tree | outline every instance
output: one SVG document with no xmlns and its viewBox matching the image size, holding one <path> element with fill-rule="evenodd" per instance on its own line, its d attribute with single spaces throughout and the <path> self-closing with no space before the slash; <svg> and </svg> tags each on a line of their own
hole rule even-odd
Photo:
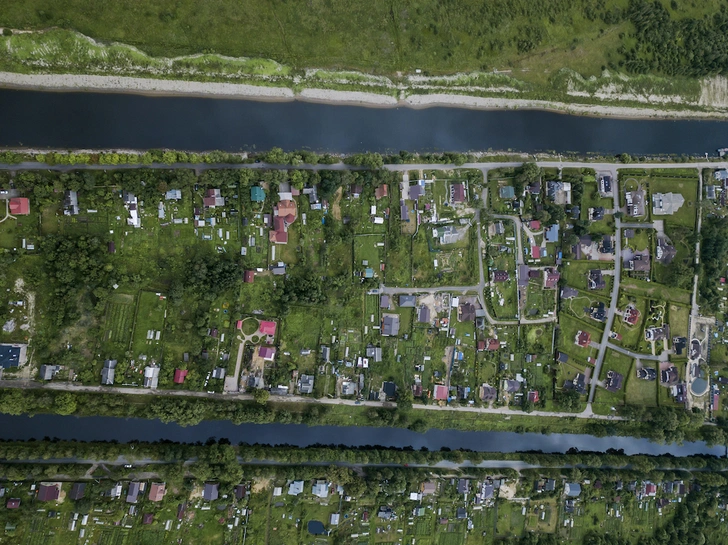
<svg viewBox="0 0 728 545">
<path fill-rule="evenodd" d="M 621 219 L 624 217 L 624 213 L 620 210 L 617 211 L 613 213 L 615 214 L 613 214 L 616 219 Z"/>
<path fill-rule="evenodd" d="M 513 184 L 516 196 L 520 198 L 525 188 L 525 186 L 540 180 L 543 174 L 543 170 L 537 166 L 536 162 L 529 162 L 524 164 L 516 169 Z"/>
<path fill-rule="evenodd" d="M 61 415 L 70 415 L 74 413 L 77 409 L 77 405 L 76 400 L 73 394 L 69 392 L 63 392 L 55 398 L 54 403 L 55 412 Z"/>
<path fill-rule="evenodd" d="M 256 402 L 262 405 L 266 405 L 267 402 L 270 396 L 270 392 L 264 389 L 256 388 L 253 392 L 253 396 Z"/>
<path fill-rule="evenodd" d="M 10 390 L 6 390 L 0 397 L 0 412 L 12 415 L 21 415 L 25 410 L 25 398 L 23 392 L 17 389 Z"/>
<path fill-rule="evenodd" d="M 398 410 L 403 411 L 408 411 L 412 409 L 413 397 L 412 391 L 408 388 L 405 388 L 398 393 L 397 404 Z"/>
</svg>

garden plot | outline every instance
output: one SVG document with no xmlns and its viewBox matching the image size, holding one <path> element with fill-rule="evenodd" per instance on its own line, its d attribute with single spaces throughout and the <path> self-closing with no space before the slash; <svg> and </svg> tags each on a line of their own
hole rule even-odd
<svg viewBox="0 0 728 545">
<path fill-rule="evenodd" d="M 136 308 L 136 295 L 121 293 L 114 293 L 107 303 L 101 342 L 102 349 L 104 357 L 114 358 L 119 357 L 128 350 L 132 331 L 134 324 L 134 316 Z"/>
<path fill-rule="evenodd" d="M 139 358 L 148 363 L 161 360 L 162 352 L 163 332 L 165 324 L 167 301 L 166 296 L 157 293 L 142 291 L 139 295 L 131 345 L 132 357 Z M 146 355 L 146 360 L 142 357 Z"/>
</svg>

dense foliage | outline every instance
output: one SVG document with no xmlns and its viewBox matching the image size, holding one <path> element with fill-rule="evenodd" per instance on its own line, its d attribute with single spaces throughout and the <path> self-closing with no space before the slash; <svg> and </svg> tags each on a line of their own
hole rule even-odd
<svg viewBox="0 0 728 545">
<path fill-rule="evenodd" d="M 705 305 L 708 310 L 716 310 L 722 297 L 719 287 L 718 279 L 722 276 L 725 264 L 728 260 L 728 224 L 723 218 L 709 217 L 703 221 L 701 228 L 701 246 L 700 250 L 702 271 L 699 288 L 701 303 Z"/>
</svg>

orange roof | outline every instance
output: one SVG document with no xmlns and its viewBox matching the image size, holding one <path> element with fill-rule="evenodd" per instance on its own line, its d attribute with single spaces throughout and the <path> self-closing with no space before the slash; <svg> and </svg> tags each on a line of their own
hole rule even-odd
<svg viewBox="0 0 728 545">
<path fill-rule="evenodd" d="M 269 231 L 269 241 L 275 243 L 286 244 L 288 241 L 288 233 L 285 231 Z"/>
<path fill-rule="evenodd" d="M 277 206 L 278 215 L 282 217 L 292 215 L 295 221 L 297 210 L 295 201 L 289 200 L 283 200 L 278 203 Z"/>
</svg>

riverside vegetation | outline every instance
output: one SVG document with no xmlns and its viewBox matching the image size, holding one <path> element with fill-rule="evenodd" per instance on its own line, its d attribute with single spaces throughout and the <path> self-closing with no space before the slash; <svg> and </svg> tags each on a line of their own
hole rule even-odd
<svg viewBox="0 0 728 545">
<path fill-rule="evenodd" d="M 8 28 L 0 52 L 0 67 L 13 72 L 105 74 L 251 83 L 258 85 L 368 91 L 397 98 L 411 94 L 445 93 L 593 103 L 612 102 L 630 105 L 660 104 L 662 108 L 724 108 L 726 99 L 712 78 L 725 72 L 728 55 L 721 30 L 725 16 L 717 0 L 697 3 L 684 0 L 649 2 L 642 0 L 598 0 L 530 2 L 526 0 L 501 0 L 484 4 L 464 0 L 443 4 L 430 0 L 373 4 L 356 0 L 330 4 L 316 3 L 305 6 L 254 2 L 244 11 L 228 0 L 207 3 L 158 1 L 151 4 L 94 8 L 67 2 L 34 1 L 9 3 L 0 15 L 0 24 Z M 48 33 L 12 34 L 12 29 L 51 29 Z M 71 29 L 98 40 L 98 44 L 73 33 Z"/>
</svg>

